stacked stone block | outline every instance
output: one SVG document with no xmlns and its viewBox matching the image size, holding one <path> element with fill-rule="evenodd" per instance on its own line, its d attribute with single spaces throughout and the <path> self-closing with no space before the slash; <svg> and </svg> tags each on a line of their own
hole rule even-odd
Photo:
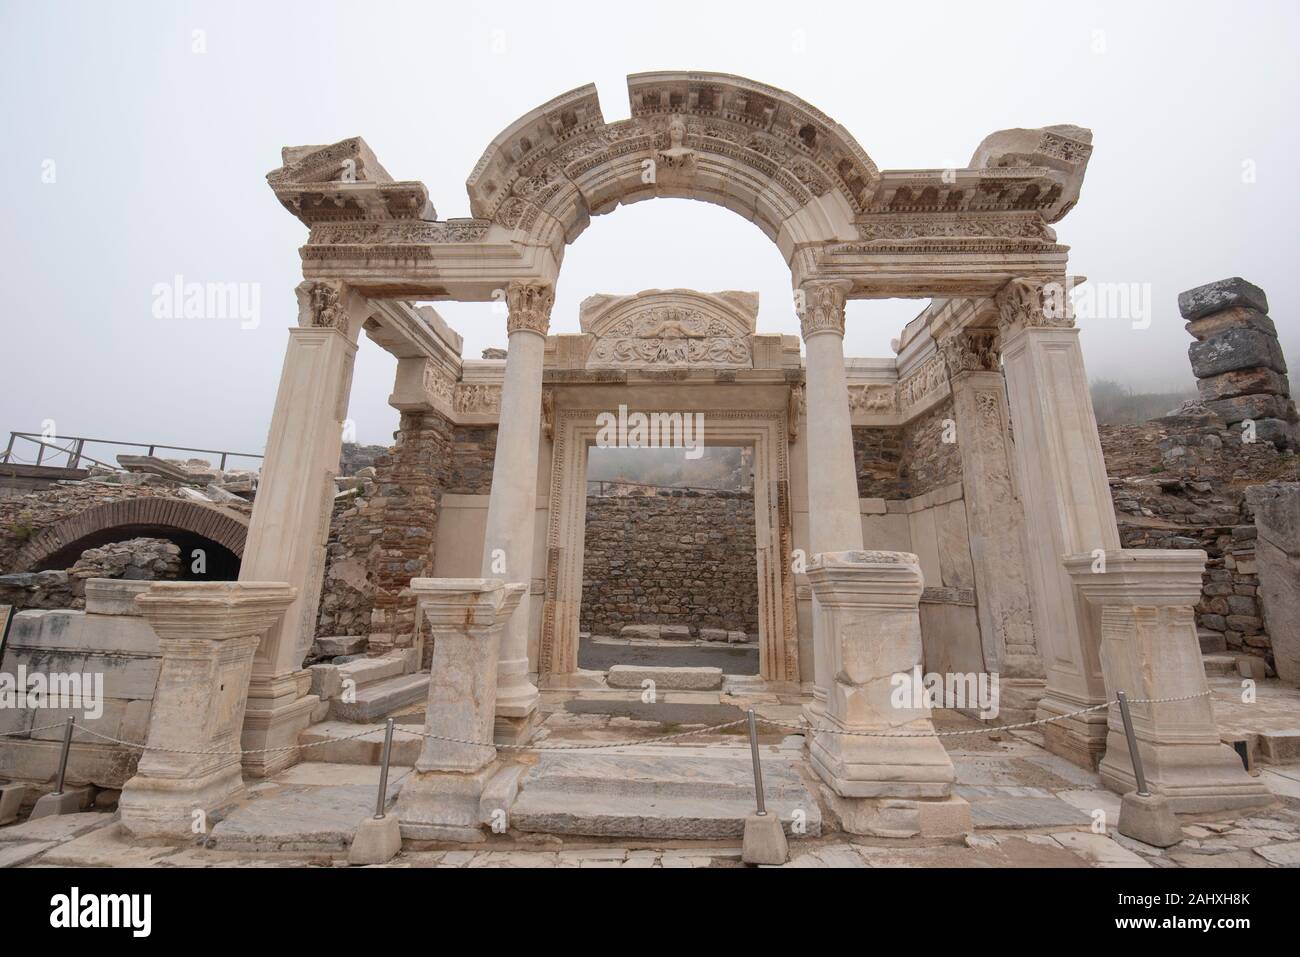
<svg viewBox="0 0 1300 957">
<path fill-rule="evenodd" d="M 411 578 L 432 577 L 441 491 L 449 485 L 453 427 L 441 413 L 403 413 L 395 446 L 376 459 L 376 493 L 369 503 L 369 522 L 375 536 L 369 552 L 369 576 L 373 591 L 369 647 L 371 654 L 381 654 L 392 649 L 413 647 L 415 628 L 415 597 L 406 593 Z"/>
<path fill-rule="evenodd" d="M 1240 278 L 1228 278 L 1180 293 L 1179 307 L 1189 333 L 1197 340 L 1188 348 L 1201 399 L 1209 410 L 1223 418 L 1230 428 L 1251 421 L 1256 441 L 1268 441 L 1280 448 L 1300 448 L 1297 408 L 1290 398 L 1286 364 L 1273 321 L 1269 318 L 1267 300 L 1264 291 Z"/>
</svg>

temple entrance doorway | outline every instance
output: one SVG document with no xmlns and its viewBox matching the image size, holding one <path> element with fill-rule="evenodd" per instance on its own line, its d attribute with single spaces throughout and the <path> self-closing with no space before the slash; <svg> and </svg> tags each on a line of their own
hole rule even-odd
<svg viewBox="0 0 1300 957">
<path fill-rule="evenodd" d="M 579 669 L 603 672 L 615 664 L 667 667 L 718 667 L 724 674 L 759 675 L 759 588 L 752 446 L 721 446 L 689 448 L 591 448 L 588 453 L 582 592 L 579 619 Z"/>
</svg>

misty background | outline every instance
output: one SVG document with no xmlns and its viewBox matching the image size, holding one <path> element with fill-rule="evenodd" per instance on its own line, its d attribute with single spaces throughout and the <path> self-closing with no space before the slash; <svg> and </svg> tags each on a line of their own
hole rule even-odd
<svg viewBox="0 0 1300 957">
<path fill-rule="evenodd" d="M 965 166 L 979 141 L 997 129 L 1071 123 L 1092 128 L 1095 147 L 1079 204 L 1055 229 L 1071 251 L 1071 272 L 1096 282 L 1139 284 L 1152 294 L 1150 327 L 1136 329 L 1131 319 L 1079 319 L 1088 372 L 1122 389 L 1178 395 L 1193 389 L 1177 292 L 1236 274 L 1264 288 L 1289 362 L 1300 356 L 1296 259 L 1297 46 L 1300 6 L 1293 2 L 828 4 L 786 3 L 524 4 L 61 2 L 0 1 L 0 81 L 5 135 L 0 141 L 0 269 L 5 299 L 0 314 L 0 430 L 39 431 L 50 420 L 59 434 L 259 452 L 264 446 L 294 301 L 306 228 L 279 206 L 265 182 L 285 145 L 324 144 L 361 134 L 393 177 L 424 181 L 441 218 L 469 215 L 464 180 L 493 136 L 521 115 L 560 93 L 594 80 L 607 121 L 628 116 L 625 74 L 671 68 L 733 73 L 789 90 L 844 124 L 881 169 Z M 599 216 L 566 253 L 550 329 L 576 333 L 578 303 L 588 295 L 676 287 L 760 292 L 759 331 L 797 333 L 787 265 L 758 228 L 719 206 L 659 199 Z M 180 276 L 187 282 L 250 283 L 260 294 L 260 322 L 155 318 L 153 289 Z M 395 361 L 362 336 L 349 411 L 360 443 L 388 444 L 398 416 L 387 404 Z M 923 301 L 850 302 L 846 354 L 890 357 L 889 343 Z M 465 357 L 505 343 L 505 321 L 487 304 L 436 303 L 436 308 L 465 339 Z"/>
</svg>

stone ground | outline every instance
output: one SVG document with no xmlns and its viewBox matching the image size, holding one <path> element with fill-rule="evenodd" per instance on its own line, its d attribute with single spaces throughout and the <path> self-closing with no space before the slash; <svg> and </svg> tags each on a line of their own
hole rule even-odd
<svg viewBox="0 0 1300 957">
<path fill-rule="evenodd" d="M 615 664 L 667 667 L 718 667 L 724 674 L 745 675 L 757 675 L 759 671 L 759 653 L 757 644 L 730 646 L 713 643 L 679 642 L 635 642 L 618 639 L 585 637 L 580 640 L 578 662 L 579 668 L 596 671 L 606 671 Z"/>
<path fill-rule="evenodd" d="M 944 739 L 957 769 L 958 793 L 970 802 L 976 831 L 960 843 L 857 838 L 826 827 L 821 838 L 791 840 L 791 867 L 1137 867 L 1149 868 L 1300 867 L 1300 760 L 1261 768 L 1279 800 L 1274 806 L 1246 814 L 1184 820 L 1184 841 L 1166 850 L 1149 847 L 1115 832 L 1120 797 L 1102 787 L 1099 777 L 1045 751 L 1036 732 L 1013 731 Z M 125 841 L 113 813 L 86 813 L 0 827 L 0 866 L 289 866 L 343 866 L 350 826 L 370 812 L 379 770 L 371 765 L 308 761 L 251 788 L 248 798 L 191 847 L 135 847 Z M 802 696 L 739 688 L 735 692 L 666 692 L 654 703 L 642 702 L 638 693 L 601 690 L 543 692 L 544 722 L 535 744 L 638 740 L 733 719 L 749 708 L 770 719 L 797 724 Z M 694 842 L 560 837 L 511 832 L 472 846 L 410 845 L 387 867 L 741 867 L 739 841 Z M 1295 725 L 1297 691 L 1262 682 L 1257 705 L 1241 705 L 1238 681 L 1214 680 L 1216 712 L 1224 724 L 1242 720 L 1250 707 L 1256 728 L 1262 719 L 1287 728 Z M 743 734 L 712 733 L 683 739 L 672 746 L 698 750 L 747 748 Z M 759 735 L 766 753 L 798 747 L 796 733 L 768 726 Z M 936 724 L 941 731 L 978 727 L 976 721 L 952 712 L 937 712 Z M 393 767 L 388 794 L 395 794 L 409 768 Z M 403 724 L 418 719 L 418 709 L 408 709 Z"/>
</svg>

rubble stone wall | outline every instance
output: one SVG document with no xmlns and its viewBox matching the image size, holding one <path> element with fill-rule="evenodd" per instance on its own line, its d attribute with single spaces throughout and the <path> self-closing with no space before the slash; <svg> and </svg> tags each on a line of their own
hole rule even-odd
<svg viewBox="0 0 1300 957">
<path fill-rule="evenodd" d="M 947 399 L 929 411 L 911 420 L 902 428 L 902 450 L 899 481 L 903 497 L 913 498 L 938 488 L 961 481 L 962 469 L 957 441 L 944 441 L 949 423 L 956 422 L 952 399 Z M 954 431 L 949 434 L 958 441 L 961 436 Z"/>
<path fill-rule="evenodd" d="M 656 494 L 636 495 L 588 496 L 580 629 L 598 635 L 617 636 L 625 624 L 667 624 L 743 630 L 752 637 L 758 633 L 758 604 L 754 500 L 751 492 L 660 489 Z"/>
<path fill-rule="evenodd" d="M 903 443 L 901 429 L 889 427 L 856 427 L 852 430 L 859 494 L 860 498 L 898 499 L 903 497 L 900 473 Z"/>
</svg>

